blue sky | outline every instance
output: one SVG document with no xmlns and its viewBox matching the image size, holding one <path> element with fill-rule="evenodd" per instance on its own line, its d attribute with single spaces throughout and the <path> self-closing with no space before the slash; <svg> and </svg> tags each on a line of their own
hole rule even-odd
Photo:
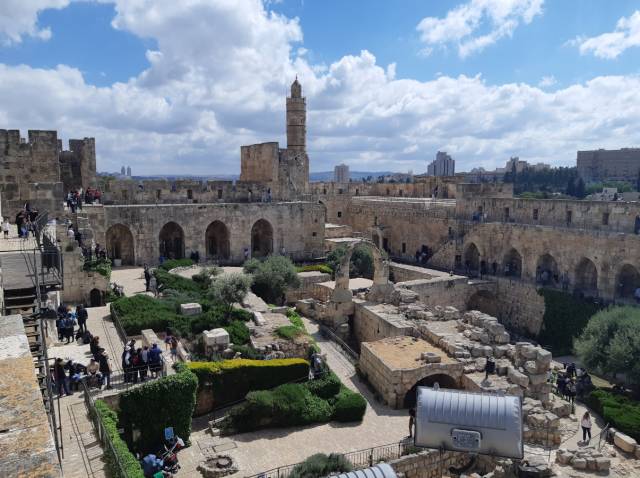
<svg viewBox="0 0 640 478">
<path fill-rule="evenodd" d="M 116 170 L 129 163 L 137 174 L 185 173 L 185 160 L 195 174 L 227 174 L 239 171 L 239 145 L 278 139 L 284 145 L 284 96 L 295 73 L 300 76 L 309 104 L 309 149 L 312 171 L 326 170 L 343 161 L 357 169 L 423 172 L 438 149 L 447 149 L 457 161 L 458 170 L 502 166 L 510 156 L 565 165 L 574 163 L 576 149 L 639 146 L 640 2 L 627 0 L 605 1 L 480 0 L 427 2 L 418 0 L 386 1 L 289 0 L 263 3 L 258 0 L 129 1 L 9 0 L 0 4 L 0 94 L 11 99 L 0 105 L 0 129 L 58 129 L 62 138 L 96 136 L 99 170 Z"/>
</svg>

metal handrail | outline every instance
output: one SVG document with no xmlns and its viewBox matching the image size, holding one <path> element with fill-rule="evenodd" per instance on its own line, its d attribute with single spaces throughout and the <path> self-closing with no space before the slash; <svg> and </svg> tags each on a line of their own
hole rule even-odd
<svg viewBox="0 0 640 478">
<path fill-rule="evenodd" d="M 326 337 L 327 337 L 341 347 L 347 354 L 350 361 L 355 364 L 359 359 L 359 354 L 354 350 L 328 327 L 322 324 L 319 324 L 319 328 L 321 333 Z"/>
<path fill-rule="evenodd" d="M 118 314 L 112 303 L 109 305 L 110 310 L 110 314 L 114 325 L 119 336 L 123 343 L 126 343 L 127 339 L 127 335 L 123 327 Z"/>
<path fill-rule="evenodd" d="M 405 440 L 399 442 L 355 451 L 339 455 L 351 462 L 354 468 L 358 469 L 370 467 L 380 462 L 399 458 L 406 455 L 422 450 L 414 445 L 411 440 Z M 301 464 L 299 463 L 298 463 L 283 466 L 249 476 L 248 478 L 287 478 L 295 467 Z"/>
</svg>

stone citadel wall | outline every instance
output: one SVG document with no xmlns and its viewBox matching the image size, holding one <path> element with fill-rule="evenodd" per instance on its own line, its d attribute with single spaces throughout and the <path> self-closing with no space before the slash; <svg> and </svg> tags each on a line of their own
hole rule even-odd
<svg viewBox="0 0 640 478">
<path fill-rule="evenodd" d="M 145 263 L 156 264 L 161 252 L 161 234 L 166 233 L 173 239 L 179 236 L 182 244 L 182 255 L 188 257 L 192 251 L 198 251 L 202 260 L 206 259 L 210 240 L 216 242 L 220 250 L 226 249 L 223 261 L 229 263 L 242 263 L 244 259 L 244 248 L 251 249 L 256 223 L 261 221 L 271 227 L 270 235 L 263 229 L 258 232 L 263 235 L 257 239 L 270 242 L 272 252 L 279 253 L 284 246 L 285 253 L 296 259 L 306 259 L 323 256 L 324 229 L 323 210 L 321 205 L 303 202 L 288 203 L 214 204 L 88 206 L 84 209 L 93 230 L 95 241 L 104 246 L 110 253 L 118 242 L 123 263 L 140 264 Z"/>
</svg>

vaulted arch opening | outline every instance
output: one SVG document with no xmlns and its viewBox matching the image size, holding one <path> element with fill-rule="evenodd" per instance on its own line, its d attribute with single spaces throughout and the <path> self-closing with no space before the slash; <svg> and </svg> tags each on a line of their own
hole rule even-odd
<svg viewBox="0 0 640 478">
<path fill-rule="evenodd" d="M 109 258 L 118 260 L 119 259 L 123 265 L 134 265 L 135 261 L 134 242 L 133 235 L 127 226 L 120 224 L 110 226 L 106 233 L 106 247 Z"/>
<path fill-rule="evenodd" d="M 467 310 L 477 310 L 494 317 L 498 317 L 499 313 L 499 305 L 497 297 L 491 292 L 485 290 L 481 290 L 472 295 L 467 302 Z"/>
<path fill-rule="evenodd" d="M 213 260 L 227 260 L 230 256 L 230 239 L 229 231 L 225 224 L 216 220 L 207 227 L 205 234 L 205 239 L 207 258 Z"/>
<path fill-rule="evenodd" d="M 466 273 L 474 275 L 478 273 L 480 268 L 480 255 L 479 251 L 477 247 L 474 243 L 470 243 L 466 248 L 464 254 L 464 265 Z"/>
<path fill-rule="evenodd" d="M 264 219 L 259 219 L 253 226 L 251 232 L 251 247 L 252 257 L 260 258 L 265 257 L 273 253 L 274 242 L 273 233 L 273 229 L 270 223 Z"/>
<path fill-rule="evenodd" d="M 617 286 L 617 297 L 625 299 L 633 299 L 636 289 L 640 288 L 640 275 L 636 267 L 629 264 L 624 264 L 618 273 L 616 282 Z"/>
<path fill-rule="evenodd" d="M 159 235 L 159 248 L 161 256 L 167 259 L 180 259 L 184 258 L 184 233 L 182 228 L 175 222 L 167 222 L 162 228 Z"/>
<path fill-rule="evenodd" d="M 437 382 L 440 388 L 453 389 L 458 389 L 460 388 L 457 380 L 450 375 L 441 373 L 439 374 L 430 375 L 422 379 L 412 386 L 405 395 L 403 404 L 403 408 L 411 408 L 416 406 L 417 388 L 420 387 L 432 387 Z"/>
<path fill-rule="evenodd" d="M 597 295 L 598 279 L 598 274 L 596 266 L 590 259 L 582 258 L 576 269 L 575 286 L 576 290 L 586 295 Z"/>
<path fill-rule="evenodd" d="M 550 254 L 545 254 L 539 257 L 536 268 L 536 282 L 542 285 L 555 287 L 558 286 L 560 279 L 559 271 L 557 263 L 554 257 Z"/>
<path fill-rule="evenodd" d="M 522 276 L 522 257 L 518 251 L 514 247 L 504 256 L 503 263 L 504 275 L 506 276 L 518 278 Z"/>
</svg>

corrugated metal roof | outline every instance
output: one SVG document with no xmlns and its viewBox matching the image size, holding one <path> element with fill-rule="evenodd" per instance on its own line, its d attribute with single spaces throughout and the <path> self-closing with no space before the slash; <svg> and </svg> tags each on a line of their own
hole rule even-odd
<svg viewBox="0 0 640 478">
<path fill-rule="evenodd" d="M 396 478 L 397 475 L 391 466 L 385 463 L 381 463 L 372 467 L 358 470 L 338 475 L 337 474 L 338 478 Z"/>
<path fill-rule="evenodd" d="M 442 390 L 426 390 L 422 392 L 427 394 L 425 402 L 426 412 L 430 422 L 446 423 L 454 425 L 500 429 L 505 430 L 507 407 L 507 397 L 482 394 L 472 394 L 468 392 L 462 392 L 455 390 Z"/>
</svg>

